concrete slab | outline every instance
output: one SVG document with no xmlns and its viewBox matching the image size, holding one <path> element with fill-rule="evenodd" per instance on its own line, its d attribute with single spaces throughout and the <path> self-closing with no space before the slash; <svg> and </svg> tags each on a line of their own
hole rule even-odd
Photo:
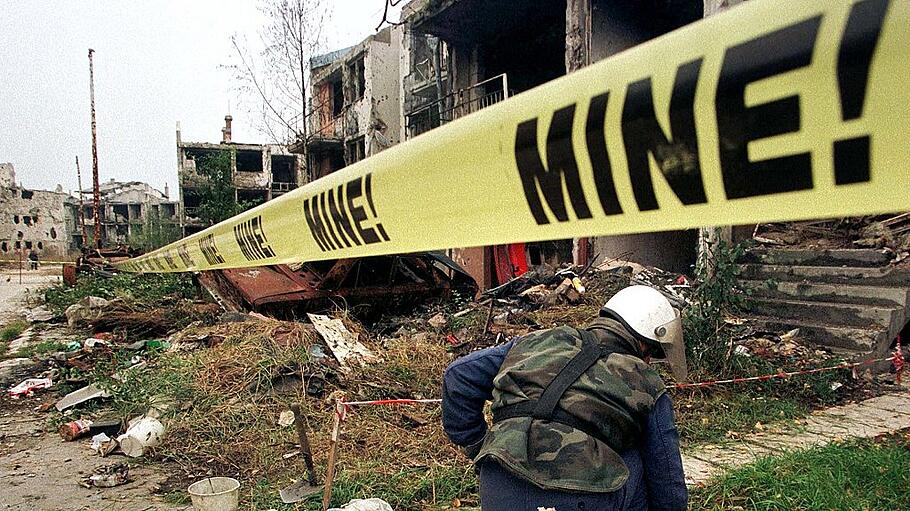
<svg viewBox="0 0 910 511">
<path fill-rule="evenodd" d="M 853 438 L 869 438 L 910 427 L 910 392 L 903 391 L 878 397 L 858 403 L 831 408 L 811 415 L 789 430 L 777 433 L 757 433 L 748 435 L 740 441 L 698 447 L 683 453 L 687 484 L 692 485 L 702 483 L 723 470 L 745 465 L 767 456 L 771 456 L 790 451 L 804 449 Z"/>
<path fill-rule="evenodd" d="M 887 265 L 892 259 L 893 255 L 883 250 L 865 249 L 835 249 L 823 250 L 789 249 L 756 248 L 750 250 L 743 258 L 743 262 L 780 265 L 872 267 Z"/>
<path fill-rule="evenodd" d="M 879 268 L 843 267 L 772 265 L 759 264 L 741 264 L 742 278 L 753 280 L 765 280 L 772 279 L 777 281 L 800 282 L 804 281 L 813 282 L 841 283 L 855 285 L 878 286 L 910 286 L 910 271 L 889 267 Z"/>
<path fill-rule="evenodd" d="M 835 303 L 844 303 L 866 305 L 889 306 L 907 306 L 910 302 L 910 290 L 902 287 L 886 287 L 806 282 L 777 282 L 773 288 L 769 288 L 766 282 L 755 280 L 741 280 L 740 284 L 752 290 L 753 296 L 765 298 L 791 299 Z"/>
</svg>

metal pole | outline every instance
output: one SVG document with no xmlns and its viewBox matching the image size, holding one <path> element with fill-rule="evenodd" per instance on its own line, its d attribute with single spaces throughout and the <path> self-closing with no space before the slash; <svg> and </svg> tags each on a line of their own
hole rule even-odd
<svg viewBox="0 0 910 511">
<path fill-rule="evenodd" d="M 93 70 L 93 61 L 92 57 L 94 50 L 89 48 L 88 52 L 90 76 L 91 125 L 92 137 L 93 179 L 93 206 L 95 247 L 101 249 L 101 232 L 100 209 L 100 194 L 98 169 L 97 148 L 96 120 L 95 109 Z"/>
<path fill-rule="evenodd" d="M 87 242 L 87 232 L 85 223 L 83 203 L 84 202 L 83 193 L 81 182 L 81 174 L 78 157 L 78 154 L 75 158 L 77 171 L 77 181 L 79 193 L 79 203 L 78 218 L 81 225 L 82 239 L 82 245 L 85 246 Z"/>
</svg>

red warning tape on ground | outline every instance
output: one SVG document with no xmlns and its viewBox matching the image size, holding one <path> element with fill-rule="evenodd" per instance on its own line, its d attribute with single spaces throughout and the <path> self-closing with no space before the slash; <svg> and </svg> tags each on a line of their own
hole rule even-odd
<svg viewBox="0 0 910 511">
<path fill-rule="evenodd" d="M 881 362 L 892 362 L 896 372 L 896 383 L 900 383 L 903 370 L 906 364 L 902 349 L 901 337 L 897 336 L 895 352 L 891 357 L 863 360 L 859 362 L 844 362 L 836 365 L 796 371 L 781 371 L 777 373 L 756 376 L 735 378 L 720 380 L 710 380 L 694 383 L 677 383 L 669 386 L 676 389 L 695 388 L 700 388 L 718 385 L 762 381 L 768 381 L 787 378 L 794 376 L 812 374 L 841 369 L 852 369 Z M 382 400 L 356 401 L 338 401 L 347 409 L 353 406 L 371 405 L 386 406 L 440 403 L 442 399 L 386 399 Z"/>
</svg>

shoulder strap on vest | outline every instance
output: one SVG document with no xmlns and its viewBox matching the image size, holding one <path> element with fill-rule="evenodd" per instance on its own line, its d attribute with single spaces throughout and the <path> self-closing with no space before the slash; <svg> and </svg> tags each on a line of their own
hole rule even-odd
<svg viewBox="0 0 910 511">
<path fill-rule="evenodd" d="M 559 422 L 580 430 L 589 435 L 605 441 L 595 425 L 588 424 L 556 407 L 564 394 L 576 381 L 583 374 L 601 358 L 610 355 L 613 351 L 598 343 L 593 333 L 583 329 L 576 329 L 582 341 L 581 350 L 571 359 L 567 363 L 547 385 L 538 399 L 525 401 L 494 410 L 493 417 L 494 422 L 499 422 L 506 419 L 518 417 L 531 417 L 535 419 Z"/>
</svg>

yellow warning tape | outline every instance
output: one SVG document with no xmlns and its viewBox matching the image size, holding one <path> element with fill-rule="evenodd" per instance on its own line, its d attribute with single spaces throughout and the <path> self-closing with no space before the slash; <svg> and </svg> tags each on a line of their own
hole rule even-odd
<svg viewBox="0 0 910 511">
<path fill-rule="evenodd" d="M 686 27 L 429 132 L 163 248 L 120 264 L 122 270 L 145 272 L 167 272 L 251 266 L 541 240 L 685 229 L 709 225 L 727 225 L 883 213 L 910 209 L 910 93 L 910 2 L 903 0 L 820 1 L 804 2 L 757 0 Z"/>
</svg>

